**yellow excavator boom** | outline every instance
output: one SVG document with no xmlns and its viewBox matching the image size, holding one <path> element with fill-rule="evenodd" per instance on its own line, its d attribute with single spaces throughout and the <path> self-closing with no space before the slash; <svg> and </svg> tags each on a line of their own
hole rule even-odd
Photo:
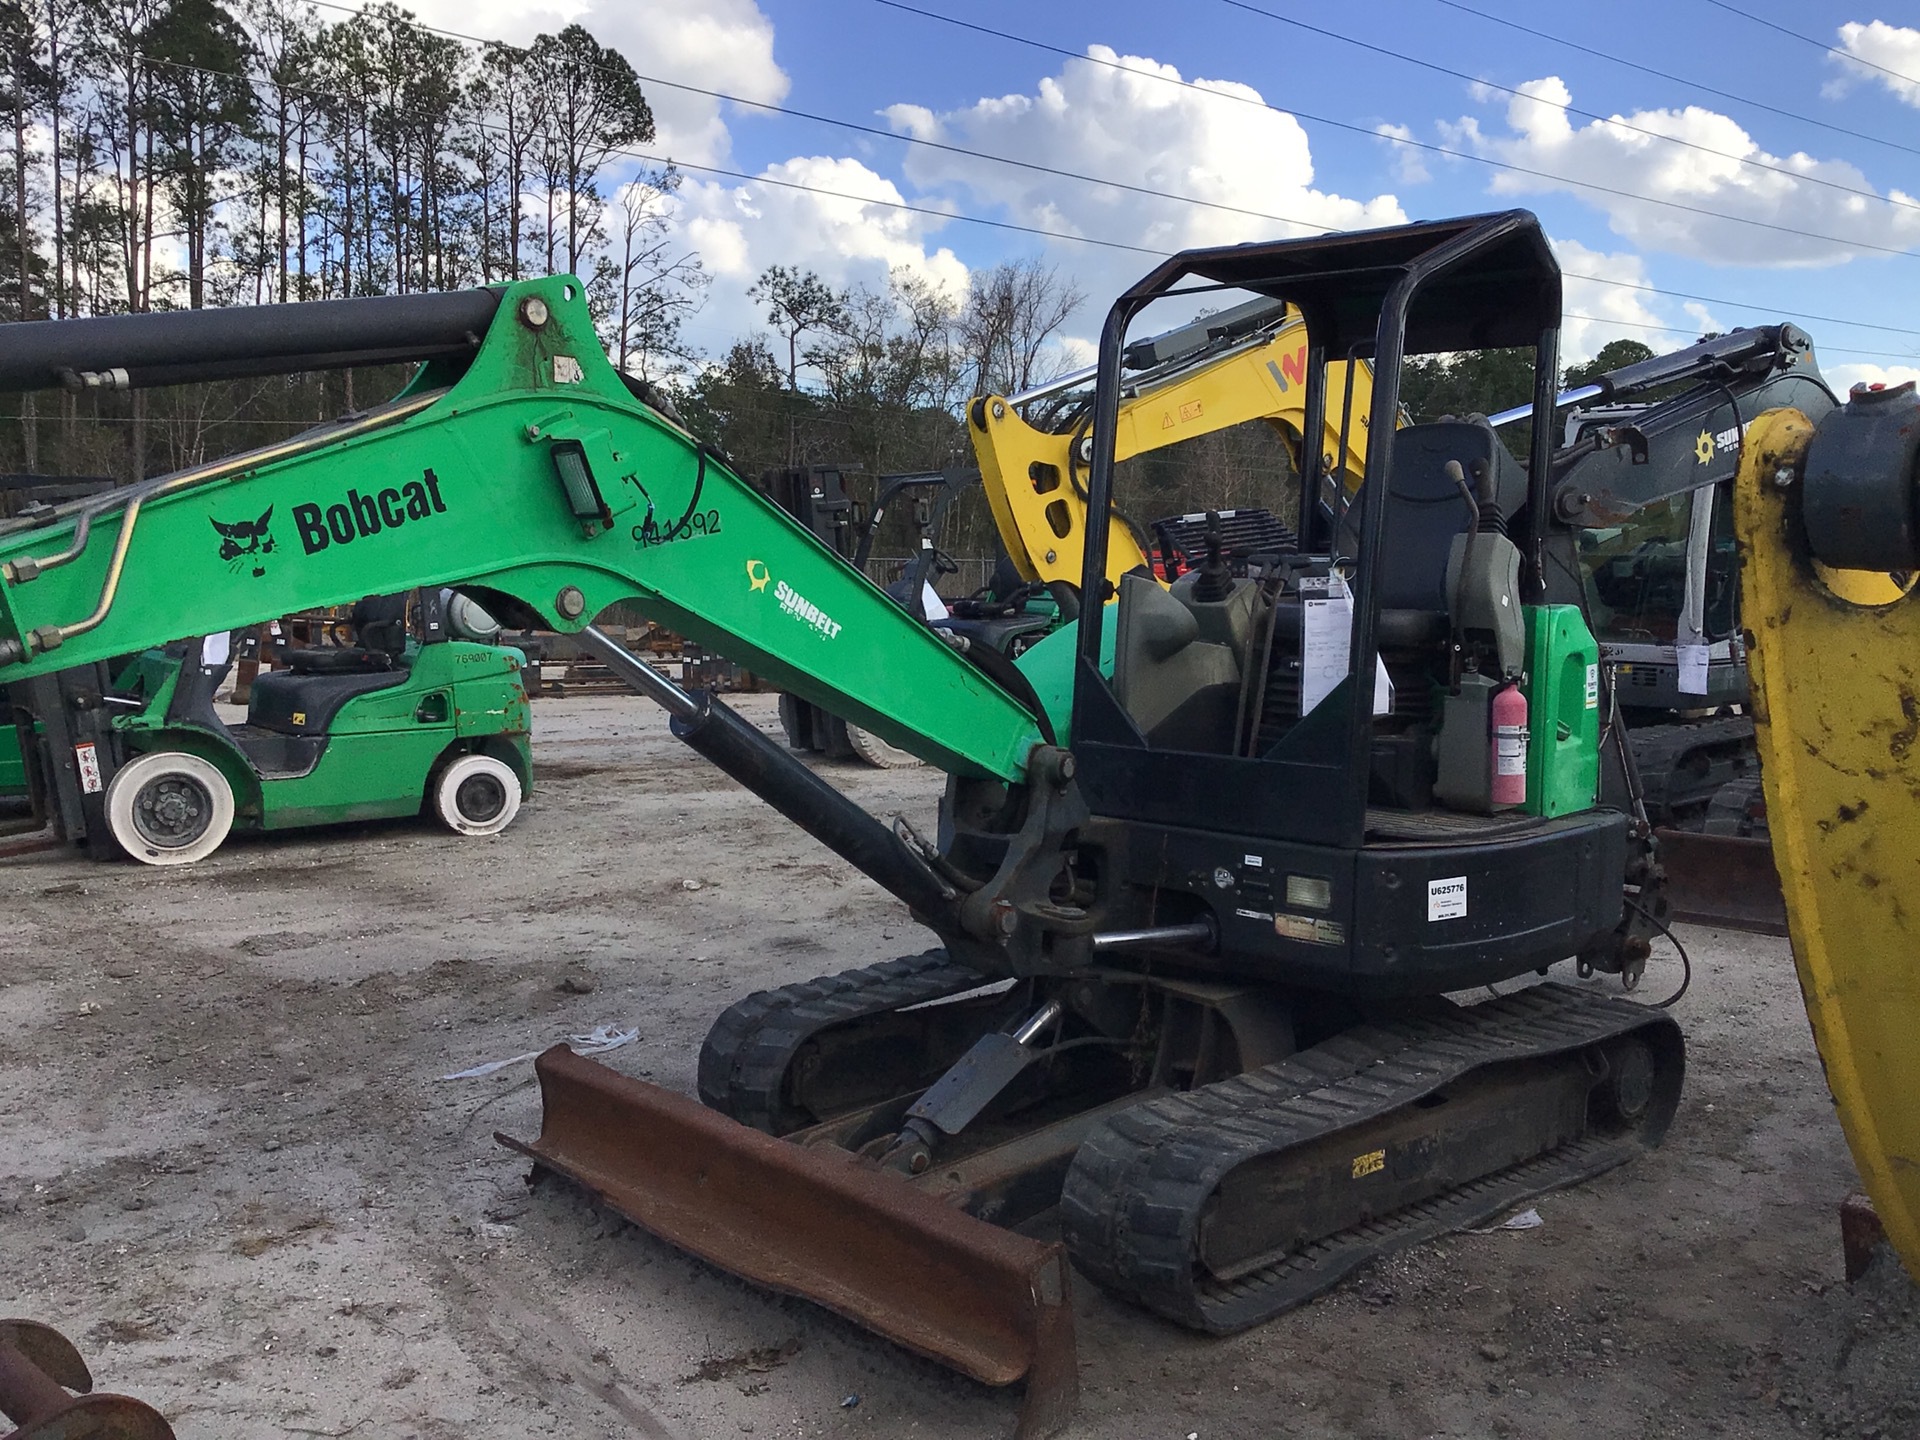
<svg viewBox="0 0 1920 1440">
<path fill-rule="evenodd" d="M 1913 1275 L 1920 1276 L 1920 994 L 1920 754 L 1920 605 L 1885 575 L 1828 571 L 1810 556 L 1797 512 L 1804 503 L 1805 458 L 1816 429 L 1798 410 L 1775 410 L 1758 417 L 1747 433 L 1736 483 L 1736 521 L 1742 554 L 1741 595 L 1767 812 L 1801 988 L 1837 1112 L 1864 1183 L 1891 1243 Z"/>
<path fill-rule="evenodd" d="M 1038 428 L 1021 414 L 1021 399 L 986 395 L 969 406 L 969 431 L 1001 540 L 1024 580 L 1080 584 L 1087 519 L 1084 478 L 1091 449 L 1085 427 Z M 1268 332 L 1144 380 L 1137 392 L 1122 397 L 1115 437 L 1115 462 L 1255 420 L 1267 420 L 1281 435 L 1301 470 L 1299 447 L 1305 424 L 1306 326 L 1295 315 Z M 1350 421 L 1343 435 L 1341 421 L 1347 402 L 1347 365 L 1328 365 L 1328 405 L 1321 448 L 1330 469 L 1336 456 L 1351 489 L 1363 473 L 1372 402 L 1372 368 L 1363 361 L 1354 367 Z M 1148 562 L 1139 539 L 1119 516 L 1109 516 L 1108 579 L 1117 587 L 1120 576 Z"/>
</svg>

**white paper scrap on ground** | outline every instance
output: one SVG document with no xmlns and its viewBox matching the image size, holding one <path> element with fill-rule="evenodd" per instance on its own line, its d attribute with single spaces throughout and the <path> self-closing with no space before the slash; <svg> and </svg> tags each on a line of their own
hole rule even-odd
<svg viewBox="0 0 1920 1440">
<path fill-rule="evenodd" d="M 621 1048 L 637 1040 L 638 1029 L 619 1030 L 609 1026 L 600 1026 L 590 1033 L 568 1036 L 568 1043 L 577 1055 L 590 1056 Z M 511 1066 L 536 1059 L 544 1051 L 533 1051 L 505 1059 L 488 1062 L 460 1071 L 439 1076 L 441 1080 L 448 1081 L 482 1077 Z"/>
<path fill-rule="evenodd" d="M 1509 1231 L 1523 1231 L 1543 1227 L 1545 1222 L 1536 1208 L 1531 1208 L 1514 1215 L 1497 1225 L 1481 1228 L 1470 1229 L 1467 1233 L 1482 1235 L 1493 1234 Z"/>
</svg>

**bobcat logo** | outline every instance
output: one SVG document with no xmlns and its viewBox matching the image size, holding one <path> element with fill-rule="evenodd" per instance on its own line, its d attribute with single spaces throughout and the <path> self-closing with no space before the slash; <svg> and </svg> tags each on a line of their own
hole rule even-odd
<svg viewBox="0 0 1920 1440">
<path fill-rule="evenodd" d="M 257 578 L 266 574 L 262 558 L 274 551 L 274 542 L 269 530 L 273 506 L 255 520 L 225 523 L 213 518 L 210 522 L 221 537 L 219 556 L 221 560 L 228 562 L 230 571 L 237 574 L 245 564 L 251 563 L 252 573 Z"/>
</svg>

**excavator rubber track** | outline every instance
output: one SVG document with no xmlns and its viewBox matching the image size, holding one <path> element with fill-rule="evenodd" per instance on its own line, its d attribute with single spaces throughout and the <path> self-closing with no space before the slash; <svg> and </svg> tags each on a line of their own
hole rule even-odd
<svg viewBox="0 0 1920 1440">
<path fill-rule="evenodd" d="M 949 958 L 944 948 L 754 993 L 731 1006 L 715 1021 L 702 1047 L 698 1065 L 698 1094 L 705 1104 L 739 1122 L 772 1135 L 782 1135 L 809 1124 L 809 1117 L 795 1115 L 788 1099 L 788 1080 L 800 1051 L 823 1032 L 967 992 L 988 983 L 980 973 Z M 928 1059 L 932 1079 L 943 1069 L 936 1059 Z"/>
<path fill-rule="evenodd" d="M 1306 1302 L 1373 1258 L 1488 1219 L 1521 1201 L 1609 1170 L 1658 1143 L 1677 1106 L 1684 1063 L 1680 1028 L 1659 1010 L 1550 984 L 1432 1017 L 1355 1028 L 1284 1061 L 1185 1093 L 1148 1101 L 1108 1117 L 1084 1143 L 1069 1173 L 1061 1204 L 1062 1233 L 1077 1266 L 1104 1286 L 1183 1325 L 1213 1333 L 1236 1332 Z M 1524 1087 L 1542 1064 L 1581 1063 L 1624 1047 L 1644 1046 L 1643 1102 L 1630 1122 L 1605 1135 L 1586 1128 L 1551 1149 L 1485 1173 L 1462 1174 L 1452 1187 L 1376 1213 L 1365 1194 L 1370 1181 L 1394 1178 L 1394 1126 L 1412 1113 L 1439 1118 L 1464 1084 L 1497 1079 L 1503 1066 Z M 1268 1196 L 1295 1183 L 1273 1173 L 1276 1163 L 1321 1178 L 1358 1222 L 1303 1241 L 1279 1206 L 1247 1210 L 1272 1232 L 1236 1265 L 1212 1268 L 1207 1253 L 1231 1191 L 1257 1190 Z M 1444 1119 L 1435 1118 L 1427 1132 L 1407 1135 L 1403 1152 L 1416 1164 Z M 1495 1086 L 1487 1094 L 1496 1107 L 1526 1100 L 1519 1086 Z"/>
</svg>

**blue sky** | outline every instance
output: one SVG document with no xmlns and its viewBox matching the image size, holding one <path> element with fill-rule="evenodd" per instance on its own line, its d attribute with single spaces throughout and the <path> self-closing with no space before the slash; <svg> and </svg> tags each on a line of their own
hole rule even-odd
<svg viewBox="0 0 1920 1440">
<path fill-rule="evenodd" d="M 1216 0 L 1154 5 L 1126 0 L 902 0 L 909 6 L 1004 34 L 974 32 L 873 0 L 553 0 L 553 9 L 502 0 L 421 0 L 422 19 L 511 40 L 577 17 L 650 76 L 877 129 L 880 136 L 649 84 L 665 152 L 688 166 L 678 225 L 715 277 L 695 336 L 713 348 L 756 324 L 744 289 L 768 263 L 809 266 L 840 283 L 883 284 L 889 266 L 907 265 L 952 288 L 999 259 L 1040 255 L 1090 296 L 1068 330 L 1089 338 L 1110 295 L 1152 264 L 1152 255 L 966 224 L 962 214 L 1154 251 L 1525 205 L 1539 213 L 1571 276 L 1564 348 L 1572 359 L 1626 334 L 1669 349 L 1704 329 L 1798 317 L 1836 380 L 1920 376 L 1920 3 L 1756 0 L 1619 0 L 1601 7 L 1522 5 L 1516 0 L 1377 0 L 1364 6 Z M 1138 188 L 1118 190 L 907 143 L 906 135 Z M 1762 21 L 1858 56 L 1852 63 Z M 1602 54 L 1528 35 L 1504 19 Z M 1609 53 L 1675 78 L 1615 64 Z"/>
</svg>

